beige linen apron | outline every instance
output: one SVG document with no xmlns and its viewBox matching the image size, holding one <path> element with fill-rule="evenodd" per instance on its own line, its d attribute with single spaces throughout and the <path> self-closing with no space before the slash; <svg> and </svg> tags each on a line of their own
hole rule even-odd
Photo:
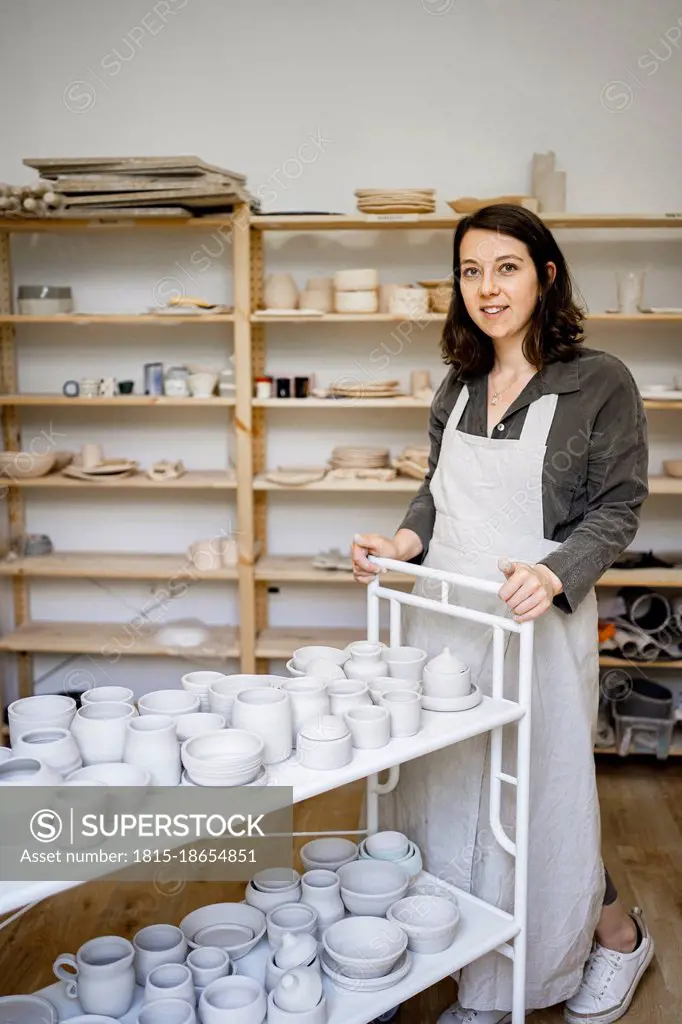
<svg viewBox="0 0 682 1024">
<path fill-rule="evenodd" d="M 528 935 L 526 1002 L 529 1009 L 551 1005 L 571 996 L 578 989 L 602 904 L 605 880 L 600 853 L 600 824 L 593 751 L 598 703 L 597 600 L 593 590 L 570 616 L 553 607 L 536 621 L 533 666 Z M 424 565 L 504 583 L 497 564 L 500 557 L 534 564 L 558 546 L 543 537 L 542 476 L 547 440 L 559 396 L 543 395 L 530 405 L 519 441 L 472 436 L 457 429 L 469 396 L 464 386 L 448 421 L 431 487 L 436 510 L 434 533 Z M 428 871 L 512 913 L 514 859 L 496 843 L 489 825 L 489 736 L 482 736 L 402 765 L 400 782 L 393 795 L 381 800 L 383 827 L 398 827 L 420 845 Z M 431 657 L 447 645 L 472 668 L 472 681 L 488 695 L 492 694 L 490 629 L 420 609 L 404 608 L 404 642 L 426 649 Z M 510 1010 L 512 1005 L 512 968 L 507 959 L 494 952 L 462 970 L 458 998 L 467 1009 Z M 497 596 L 451 586 L 449 601 L 503 615 L 506 608 Z M 505 696 L 517 699 L 518 634 L 508 634 L 505 658 Z M 509 786 L 503 786 L 502 825 L 513 840 L 514 802 Z M 514 771 L 515 728 L 505 729 L 504 770 Z M 441 585 L 418 579 L 414 592 L 439 599 Z"/>
</svg>

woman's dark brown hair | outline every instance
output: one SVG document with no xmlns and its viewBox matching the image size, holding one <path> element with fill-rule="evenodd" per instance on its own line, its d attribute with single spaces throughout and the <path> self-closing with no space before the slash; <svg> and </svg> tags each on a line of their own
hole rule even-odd
<svg viewBox="0 0 682 1024">
<path fill-rule="evenodd" d="M 441 343 L 445 362 L 452 365 L 462 376 L 474 376 L 490 372 L 494 364 L 494 348 L 490 337 L 480 330 L 468 314 L 460 289 L 460 248 L 465 234 L 472 229 L 479 229 L 513 237 L 525 244 L 536 268 L 541 294 L 533 313 L 523 345 L 524 357 L 540 370 L 547 363 L 568 361 L 575 356 L 577 346 L 584 340 L 583 333 L 584 312 L 574 299 L 574 288 L 566 261 L 553 235 L 538 216 L 522 207 L 509 204 L 497 204 L 485 207 L 460 221 L 455 232 L 453 262 L 453 292 Z M 556 265 L 556 277 L 550 282 L 546 266 L 549 261 Z"/>
</svg>

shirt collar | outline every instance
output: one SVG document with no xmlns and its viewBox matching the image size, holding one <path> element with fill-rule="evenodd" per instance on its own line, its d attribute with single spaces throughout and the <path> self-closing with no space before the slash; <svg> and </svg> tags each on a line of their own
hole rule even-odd
<svg viewBox="0 0 682 1024">
<path fill-rule="evenodd" d="M 544 394 L 562 394 L 580 390 L 578 367 L 579 361 L 577 354 L 573 359 L 567 362 L 555 362 L 547 365 L 533 377 L 521 394 L 514 401 L 505 414 L 505 417 L 525 407 Z M 484 401 L 487 378 L 487 374 L 480 374 L 464 380 L 471 394 L 483 397 Z"/>
</svg>

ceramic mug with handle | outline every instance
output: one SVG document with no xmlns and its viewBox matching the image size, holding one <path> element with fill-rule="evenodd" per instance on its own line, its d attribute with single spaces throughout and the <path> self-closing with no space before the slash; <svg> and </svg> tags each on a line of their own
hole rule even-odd
<svg viewBox="0 0 682 1024">
<path fill-rule="evenodd" d="M 54 962 L 53 969 L 55 976 L 64 982 L 67 998 L 79 1000 L 83 1010 L 87 1013 L 107 1015 L 116 1018 L 123 1016 L 131 1007 L 135 993 L 134 948 L 128 940 L 118 936 L 102 936 L 90 940 L 80 947 L 75 956 L 68 953 L 60 955 Z"/>
</svg>

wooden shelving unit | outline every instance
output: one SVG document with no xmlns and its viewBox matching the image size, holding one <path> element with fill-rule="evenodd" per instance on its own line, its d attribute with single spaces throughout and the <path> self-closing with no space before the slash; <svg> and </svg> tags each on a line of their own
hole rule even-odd
<svg viewBox="0 0 682 1024">
<path fill-rule="evenodd" d="M 125 623 L 31 622 L 28 583 L 41 578 L 166 581 L 188 572 L 194 580 L 238 587 L 240 626 L 211 627 L 211 651 L 169 651 L 144 632 L 127 653 L 160 656 L 240 658 L 243 672 L 265 667 L 270 659 L 288 658 L 295 647 L 307 643 L 344 644 L 357 637 L 357 630 L 269 626 L 268 589 L 281 584 L 356 587 L 350 572 L 314 569 L 311 556 L 272 556 L 267 549 L 267 510 L 272 493 L 410 495 L 418 489 L 420 482 L 403 476 L 391 482 L 322 480 L 306 487 L 284 486 L 267 481 L 266 418 L 272 410 L 313 413 L 370 410 L 377 414 L 407 410 L 426 412 L 430 404 L 407 396 L 397 399 L 253 399 L 253 377 L 266 371 L 266 331 L 269 324 L 320 325 L 319 342 L 323 345 L 325 325 L 377 324 L 388 330 L 406 318 L 387 314 L 305 316 L 262 313 L 265 232 L 408 231 L 453 231 L 460 217 L 433 215 L 387 220 L 361 216 L 281 215 L 253 216 L 242 206 L 233 217 L 104 219 L 0 220 L 0 394 L 5 448 L 19 450 L 21 408 L 100 409 L 175 409 L 184 411 L 213 408 L 235 418 L 236 470 L 191 471 L 176 481 L 153 483 L 142 473 L 124 480 L 92 483 L 53 475 L 31 480 L 6 480 L 10 540 L 24 533 L 26 491 L 127 491 L 235 491 L 240 562 L 237 568 L 199 572 L 182 555 L 103 552 L 58 552 L 49 556 L 0 561 L 0 575 L 11 580 L 16 627 L 0 640 L 0 650 L 19 654 L 21 694 L 32 691 L 31 656 L 36 653 L 97 654 Z M 12 314 L 11 233 L 104 233 L 109 236 L 130 231 L 149 230 L 164 238 L 168 231 L 232 231 L 234 286 L 233 311 L 227 314 L 163 315 L 136 313 L 89 313 L 36 317 Z M 233 337 L 237 388 L 234 397 L 201 399 L 136 395 L 74 400 L 59 394 L 23 394 L 17 387 L 17 329 L 36 326 L 46 327 L 45 340 L 63 345 L 63 336 L 53 327 L 152 326 L 161 329 L 228 324 Z M 561 214 L 543 217 L 551 228 L 583 231 L 682 228 L 681 214 Z M 682 570 L 611 570 L 600 581 L 600 586 L 639 585 L 682 589 Z M 588 317 L 590 324 L 637 325 L 682 323 L 682 314 L 638 314 L 632 316 L 595 312 Z M 682 480 L 654 475 L 649 484 L 653 495 L 682 495 Z M 646 399 L 645 409 L 660 412 L 682 412 L 682 402 Z M 389 573 L 385 580 L 392 585 L 412 586 L 412 577 Z M 642 668 L 682 668 L 682 662 L 642 663 Z M 626 662 L 603 656 L 603 667 L 622 667 Z M 445 314 L 428 314 L 426 323 L 443 324 Z M 93 329 L 92 340 L 96 346 L 107 336 Z"/>
<path fill-rule="evenodd" d="M 177 479 L 157 481 L 150 479 L 142 472 L 120 479 L 103 478 L 96 481 L 79 480 L 59 473 L 54 473 L 43 477 L 20 479 L 9 479 L 3 484 L 11 489 L 61 489 L 94 491 L 127 489 L 155 491 L 170 490 L 234 490 L 237 486 L 237 478 L 234 472 L 222 470 L 213 471 L 189 471 Z"/>
<path fill-rule="evenodd" d="M 150 580 L 167 581 L 182 578 L 206 582 L 238 579 L 238 572 L 236 568 L 197 569 L 186 556 L 171 554 L 156 554 L 116 552 L 56 552 L 50 555 L 25 557 L 0 561 L 0 576 L 13 576 L 37 578 L 64 578 Z"/>
<path fill-rule="evenodd" d="M 79 409 L 90 410 L 100 408 L 162 407 L 191 409 L 202 408 L 227 408 L 235 406 L 237 398 L 216 396 L 208 398 L 201 398 L 170 396 L 122 395 L 111 397 L 71 398 L 58 394 L 37 394 L 8 394 L 0 395 L 0 406 L 47 407 L 67 407 L 71 409 Z"/>
<path fill-rule="evenodd" d="M 63 345 L 63 334 L 53 333 L 54 327 L 93 328 L 88 336 L 96 346 L 107 336 L 93 329 L 101 326 L 168 329 L 227 326 L 235 336 L 246 322 L 247 332 L 250 303 L 236 284 L 232 313 L 169 314 L 100 312 L 33 316 L 12 313 L 11 235 L 15 233 L 65 233 L 70 235 L 103 231 L 112 238 L 117 233 L 141 230 L 164 234 L 174 231 L 233 233 L 234 281 L 248 279 L 248 254 L 237 241 L 243 230 L 232 231 L 235 225 L 248 224 L 248 207 L 237 207 L 233 217 L 181 218 L 109 218 L 0 219 L 0 396 L 5 450 L 20 450 L 22 408 L 119 409 L 132 413 L 137 409 L 214 409 L 228 415 L 240 406 L 240 395 L 199 399 L 139 395 L 74 399 L 58 394 L 22 394 L 18 387 L 17 360 L 18 329 L 45 327 L 44 340 Z M 241 656 L 237 626 L 210 627 L 207 645 L 190 651 L 164 648 L 154 639 L 159 625 L 134 632 L 134 642 L 127 642 L 131 624 L 113 623 L 31 621 L 29 581 L 40 578 L 156 580 L 169 583 L 179 578 L 233 585 L 240 582 L 240 569 L 199 572 L 183 556 L 118 553 L 58 552 L 51 556 L 0 561 L 0 575 L 10 578 L 14 607 L 14 628 L 0 639 L 0 650 L 18 654 L 20 696 L 33 691 L 33 653 L 102 654 L 107 645 L 122 637 L 121 654 L 226 660 Z M 238 469 L 191 470 L 177 480 L 150 481 L 142 471 L 122 480 L 79 481 L 57 474 L 31 479 L 3 478 L 0 482 L 6 488 L 8 515 L 6 550 L 25 533 L 25 493 L 36 490 L 92 493 L 100 489 L 108 495 L 119 489 L 128 496 L 134 493 L 237 491 Z M 241 403 L 250 402 L 251 388 L 247 373 Z M 250 521 L 237 524 L 239 538 L 243 528 L 247 539 L 251 525 Z M 241 364 L 244 368 L 244 328 L 241 332 Z M 250 472 L 246 472 L 244 489 L 250 489 Z"/>
<path fill-rule="evenodd" d="M 95 313 L 59 314 L 41 316 L 3 313 L 0 317 L 0 324 L 27 325 L 45 325 L 86 326 L 93 325 L 138 326 L 168 326 L 208 324 L 234 323 L 234 314 L 213 315 L 209 314 L 183 315 L 123 314 L 110 313 L 106 314 Z"/>
</svg>

